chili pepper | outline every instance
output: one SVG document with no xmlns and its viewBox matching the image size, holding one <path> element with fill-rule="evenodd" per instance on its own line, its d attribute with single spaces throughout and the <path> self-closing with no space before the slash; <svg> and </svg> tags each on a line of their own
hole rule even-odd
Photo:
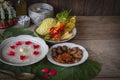
<svg viewBox="0 0 120 80">
<path fill-rule="evenodd" d="M 53 41 L 54 40 L 60 41 L 60 35 L 59 34 L 55 34 L 53 37 Z"/>
<path fill-rule="evenodd" d="M 54 33 L 55 28 L 53 27 L 51 27 L 50 30 L 50 34 L 53 35 Z"/>
</svg>

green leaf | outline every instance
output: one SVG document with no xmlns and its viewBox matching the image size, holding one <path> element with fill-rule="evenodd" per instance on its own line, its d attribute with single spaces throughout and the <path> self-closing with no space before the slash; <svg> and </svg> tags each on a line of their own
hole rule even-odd
<svg viewBox="0 0 120 80">
<path fill-rule="evenodd" d="M 23 35 L 30 35 L 34 36 L 34 33 L 32 31 L 22 28 L 7 28 L 3 33 L 4 37 L 6 38 L 14 36 Z"/>
<path fill-rule="evenodd" d="M 3 34 L 2 36 L 0 33 L 0 44 L 4 39 Z"/>
<path fill-rule="evenodd" d="M 69 19 L 68 18 L 70 13 L 70 11 L 66 10 L 64 10 L 56 14 L 56 18 L 60 21 Z"/>
</svg>

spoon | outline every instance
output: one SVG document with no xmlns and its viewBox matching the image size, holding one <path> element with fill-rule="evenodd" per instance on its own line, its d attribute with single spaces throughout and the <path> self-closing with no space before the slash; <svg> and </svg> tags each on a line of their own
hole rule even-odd
<svg viewBox="0 0 120 80">
<path fill-rule="evenodd" d="M 35 74 L 25 72 L 18 74 L 16 74 L 10 71 L 5 70 L 1 70 L 0 68 L 0 72 L 8 74 L 12 76 L 17 79 L 22 80 L 32 80 L 35 76 Z"/>
</svg>

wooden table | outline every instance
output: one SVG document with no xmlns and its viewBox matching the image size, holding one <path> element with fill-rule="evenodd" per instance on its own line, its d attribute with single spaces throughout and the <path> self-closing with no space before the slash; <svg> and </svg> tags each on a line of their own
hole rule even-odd
<svg viewBox="0 0 120 80">
<path fill-rule="evenodd" d="M 103 64 L 102 69 L 98 76 L 94 79 L 92 80 L 120 80 L 120 16 L 78 16 L 77 19 L 76 27 L 77 29 L 77 34 L 74 39 L 73 39 L 68 42 L 71 42 L 79 44 L 83 46 L 88 50 L 90 57 L 91 58 L 97 60 Z M 28 29 L 32 29 L 36 26 L 32 26 Z M 0 30 L 0 32 L 1 34 L 3 30 Z"/>
</svg>

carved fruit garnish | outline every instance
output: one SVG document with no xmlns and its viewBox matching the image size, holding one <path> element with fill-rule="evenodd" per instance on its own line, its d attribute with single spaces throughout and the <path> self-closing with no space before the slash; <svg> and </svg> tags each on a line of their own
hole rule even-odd
<svg viewBox="0 0 120 80">
<path fill-rule="evenodd" d="M 41 46 L 38 45 L 33 45 L 34 49 L 37 49 Z"/>
<path fill-rule="evenodd" d="M 15 52 L 13 51 L 9 51 L 8 54 L 10 56 L 15 56 Z"/>
<path fill-rule="evenodd" d="M 33 42 L 29 41 L 26 41 L 25 44 L 27 45 L 29 45 Z"/>
<path fill-rule="evenodd" d="M 35 55 L 39 55 L 41 53 L 38 51 L 34 51 L 33 54 Z"/>
<path fill-rule="evenodd" d="M 23 61 L 27 59 L 28 58 L 24 55 L 20 55 L 20 60 L 24 60 Z"/>
</svg>

